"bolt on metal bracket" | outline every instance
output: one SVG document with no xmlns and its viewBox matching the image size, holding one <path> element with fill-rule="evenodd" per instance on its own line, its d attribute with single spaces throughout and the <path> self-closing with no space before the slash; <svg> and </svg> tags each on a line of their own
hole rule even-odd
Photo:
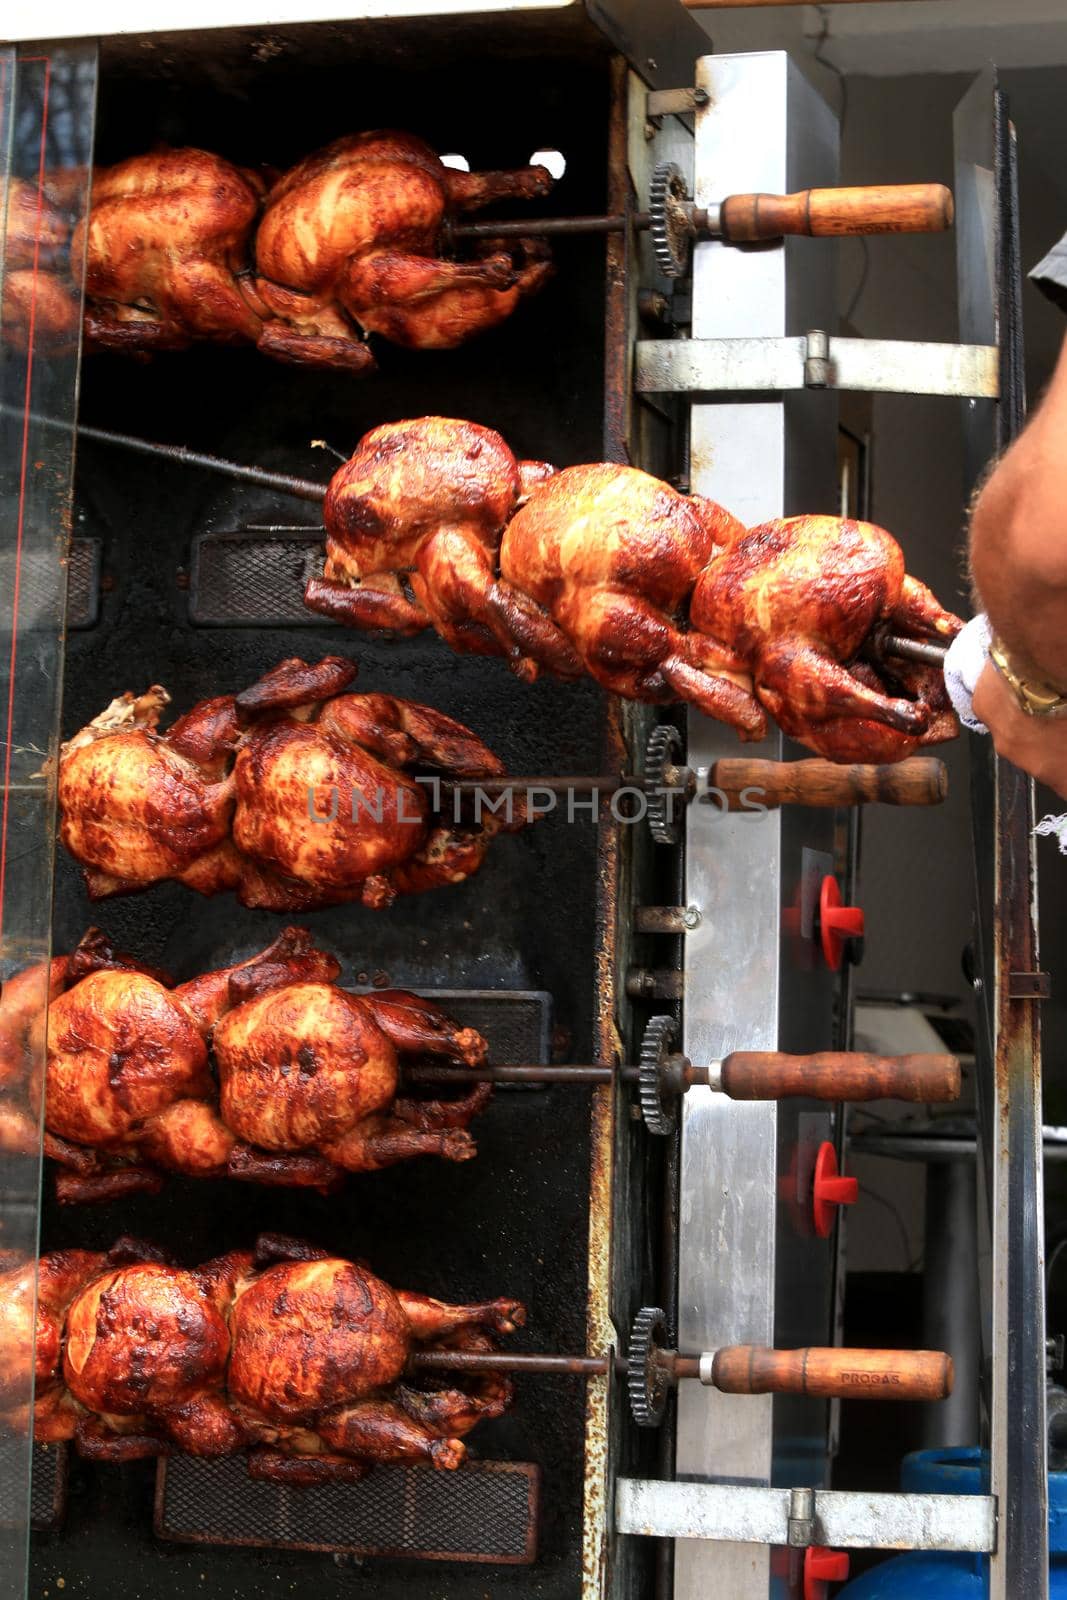
<svg viewBox="0 0 1067 1600">
<path fill-rule="evenodd" d="M 660 934 L 683 934 L 698 927 L 702 919 L 700 910 L 695 906 L 643 906 L 635 908 L 634 927 L 637 932 Z"/>
<path fill-rule="evenodd" d="M 787 1525 L 787 1545 L 796 1548 L 806 1548 L 815 1541 L 815 1496 L 813 1488 L 794 1487 L 790 1492 Z"/>
<path fill-rule="evenodd" d="M 635 346 L 635 386 L 638 393 L 776 393 L 813 388 L 855 391 L 937 395 L 961 398 L 997 398 L 999 391 L 999 352 L 995 346 L 839 338 L 817 328 L 799 336 L 641 340 Z"/>
<path fill-rule="evenodd" d="M 702 108 L 710 102 L 710 96 L 708 90 L 702 87 L 686 87 L 675 89 L 651 91 L 647 94 L 646 114 L 650 119 L 672 114 L 685 115 Z"/>
</svg>

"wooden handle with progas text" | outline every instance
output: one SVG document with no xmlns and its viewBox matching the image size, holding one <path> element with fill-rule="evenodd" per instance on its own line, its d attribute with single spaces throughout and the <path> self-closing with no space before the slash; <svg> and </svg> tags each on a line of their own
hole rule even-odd
<svg viewBox="0 0 1067 1600">
<path fill-rule="evenodd" d="M 723 1348 L 715 1352 L 711 1366 L 711 1384 L 723 1392 L 739 1394 L 778 1393 L 819 1397 L 932 1401 L 946 1398 L 953 1389 L 953 1364 L 950 1355 L 937 1351 L 906 1351 L 814 1347 L 786 1350 L 744 1345 Z"/>
<path fill-rule="evenodd" d="M 761 193 L 729 195 L 720 205 L 720 235 L 731 242 L 770 241 L 787 235 L 834 236 L 940 232 L 952 226 L 954 207 L 951 191 L 942 184 L 923 184 L 812 189 L 786 195 Z"/>
<path fill-rule="evenodd" d="M 805 1097 L 825 1101 L 863 1101 L 890 1098 L 923 1103 L 948 1102 L 958 1100 L 961 1087 L 960 1062 L 950 1054 L 912 1054 L 893 1057 L 857 1052 L 827 1052 L 801 1056 L 770 1052 L 732 1052 L 720 1062 L 721 1089 L 734 1100 L 775 1100 L 792 1097 Z"/>
<path fill-rule="evenodd" d="M 708 781 L 711 802 L 720 804 L 719 795 L 725 797 L 725 809 L 757 811 L 760 807 L 775 808 L 788 803 L 824 808 L 872 803 L 915 806 L 927 806 L 943 803 L 949 789 L 945 764 L 934 758 L 914 757 L 895 764 L 863 764 L 841 765 L 818 757 L 789 762 L 725 757 L 712 765 Z"/>
</svg>

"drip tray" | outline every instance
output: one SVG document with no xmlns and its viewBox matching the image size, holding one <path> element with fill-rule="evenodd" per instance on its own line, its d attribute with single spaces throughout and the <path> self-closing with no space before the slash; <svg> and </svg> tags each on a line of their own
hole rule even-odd
<svg viewBox="0 0 1067 1600">
<path fill-rule="evenodd" d="M 303 594 L 307 581 L 321 572 L 324 543 L 323 530 L 266 527 L 200 534 L 193 538 L 189 579 L 189 620 L 197 626 L 322 626 L 322 617 L 303 606 Z"/>
<path fill-rule="evenodd" d="M 161 1461 L 157 1469 L 154 1528 L 159 1539 L 186 1543 L 268 1547 L 381 1557 L 520 1565 L 536 1561 L 540 1468 L 528 1463 L 474 1461 L 451 1473 L 424 1466 L 376 1468 L 362 1483 L 301 1488 L 251 1480 L 243 1458 L 216 1460 L 176 1457 Z"/>
</svg>

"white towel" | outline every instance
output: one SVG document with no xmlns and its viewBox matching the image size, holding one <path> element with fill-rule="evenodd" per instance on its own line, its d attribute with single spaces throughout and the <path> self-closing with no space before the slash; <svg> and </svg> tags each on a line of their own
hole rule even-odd
<svg viewBox="0 0 1067 1600">
<path fill-rule="evenodd" d="M 951 643 L 944 660 L 944 673 L 946 686 L 955 711 L 963 725 L 976 732 L 987 733 L 988 729 L 973 715 L 972 698 L 979 678 L 987 660 L 992 637 L 990 625 L 984 613 L 970 620 Z"/>
<path fill-rule="evenodd" d="M 969 621 L 953 641 L 945 657 L 944 670 L 946 686 L 955 711 L 963 725 L 978 733 L 987 733 L 988 729 L 973 714 L 972 699 L 978 680 L 987 661 L 992 634 L 987 617 L 982 613 Z M 1067 855 L 1067 813 L 1059 816 L 1047 815 L 1035 825 L 1035 835 L 1055 837 L 1061 854 Z"/>
</svg>

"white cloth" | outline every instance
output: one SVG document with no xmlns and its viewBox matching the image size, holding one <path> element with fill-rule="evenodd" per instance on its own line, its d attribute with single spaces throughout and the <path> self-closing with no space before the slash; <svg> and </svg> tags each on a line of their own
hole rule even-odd
<svg viewBox="0 0 1067 1600">
<path fill-rule="evenodd" d="M 983 613 L 969 621 L 953 641 L 945 657 L 944 670 L 946 686 L 954 708 L 961 722 L 974 732 L 987 733 L 988 729 L 973 714 L 972 699 L 979 677 L 987 661 L 992 635 L 988 620 Z M 1034 834 L 1055 837 L 1061 854 L 1067 855 L 1067 814 L 1056 816 L 1049 814 L 1035 825 Z"/>
<path fill-rule="evenodd" d="M 988 658 L 992 635 L 987 617 L 983 613 L 970 620 L 951 643 L 944 660 L 944 673 L 946 686 L 955 711 L 962 724 L 975 732 L 987 733 L 988 729 L 973 715 L 972 698 L 979 678 Z"/>
</svg>

